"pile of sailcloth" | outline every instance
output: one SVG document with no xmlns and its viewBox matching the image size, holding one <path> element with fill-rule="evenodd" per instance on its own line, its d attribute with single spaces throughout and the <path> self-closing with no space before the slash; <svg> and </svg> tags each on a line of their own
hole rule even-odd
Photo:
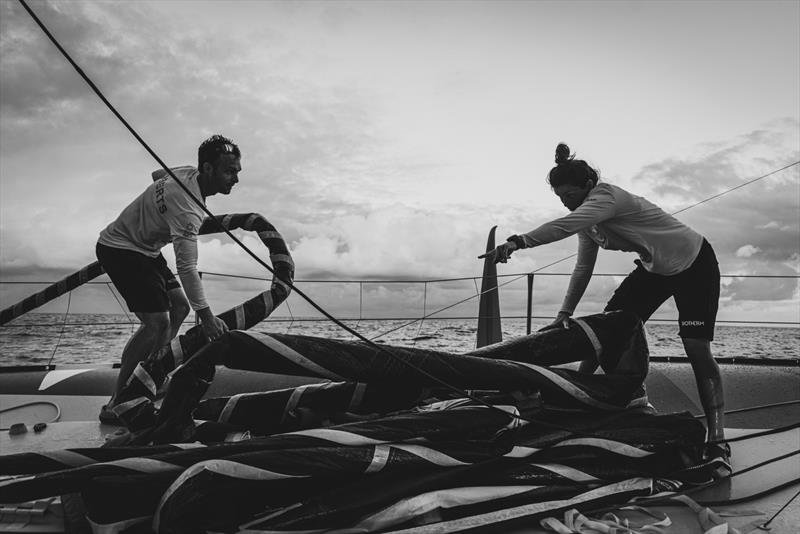
<svg viewBox="0 0 800 534">
<path fill-rule="evenodd" d="M 0 503 L 16 503 L 63 494 L 79 500 L 95 532 L 195 533 L 200 532 L 305 533 L 328 532 L 451 532 L 530 525 L 570 509 L 588 511 L 708 481 L 715 466 L 701 458 L 704 426 L 688 414 L 655 415 L 642 388 L 648 365 L 648 350 L 640 320 L 622 311 L 577 318 L 569 329 L 553 329 L 461 354 L 320 338 L 233 330 L 217 341 L 198 347 L 183 336 L 140 366 L 122 394 L 120 415 L 130 432 L 105 447 L 0 456 Z M 295 388 L 204 399 L 217 365 L 246 370 L 317 378 L 317 382 Z M 272 310 L 253 304 L 227 316 L 231 328 L 244 328 Z M 588 376 L 557 365 L 597 357 L 604 372 Z"/>
</svg>

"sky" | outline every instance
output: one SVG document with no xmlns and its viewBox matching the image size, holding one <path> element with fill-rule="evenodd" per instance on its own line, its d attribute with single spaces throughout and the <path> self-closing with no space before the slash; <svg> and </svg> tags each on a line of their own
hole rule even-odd
<svg viewBox="0 0 800 534">
<path fill-rule="evenodd" d="M 337 316 L 417 317 L 434 312 L 464 316 L 477 314 L 477 282 L 411 282 L 480 276 L 487 233 L 496 224 L 499 241 L 567 213 L 545 181 L 559 141 L 600 171 L 601 177 L 674 212 L 800 160 L 800 3 L 793 1 L 588 1 L 295 1 L 29 1 L 29 5 L 127 121 L 168 165 L 196 164 L 196 146 L 211 134 L 222 133 L 238 143 L 243 153 L 241 180 L 230 196 L 211 196 L 206 203 L 213 213 L 262 213 L 285 237 L 296 264 L 297 287 Z M 157 163 L 101 102 L 15 0 L 0 0 L 0 283 L 0 306 L 5 307 L 45 286 L 18 282 L 54 281 L 92 262 L 97 234 L 146 186 Z M 719 320 L 800 322 L 798 278 L 748 278 L 753 275 L 797 276 L 800 269 L 800 164 L 676 215 L 712 242 L 724 273 Z M 578 241 L 574 238 L 518 253 L 497 269 L 500 275 L 535 272 L 534 315 L 551 316 L 558 311 Z M 268 279 L 272 276 L 223 235 L 201 237 L 199 270 Z M 596 275 L 576 313 L 599 312 L 635 259 L 631 254 L 601 250 L 596 271 Z M 218 313 L 264 289 L 265 282 L 208 275 L 204 277 L 212 308 Z M 122 311 L 105 285 L 91 285 L 47 306 L 43 311 Z M 501 277 L 501 303 L 505 314 L 524 315 L 525 277 Z M 294 294 L 279 313 L 312 314 L 309 306 Z M 255 235 L 238 234 L 265 261 L 268 253 Z M 310 280 L 373 280 L 366 284 L 323 284 Z M 656 317 L 674 317 L 671 300 Z M 174 256 L 168 246 L 163 253 L 174 267 Z"/>
</svg>

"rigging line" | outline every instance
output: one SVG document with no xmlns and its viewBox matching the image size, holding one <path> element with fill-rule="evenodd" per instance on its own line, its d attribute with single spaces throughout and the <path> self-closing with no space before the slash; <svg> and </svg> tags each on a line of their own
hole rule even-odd
<svg viewBox="0 0 800 534">
<path fill-rule="evenodd" d="M 133 330 L 134 322 L 128 313 L 113 289 L 113 284 L 110 282 L 105 282 L 106 285 L 110 292 L 117 302 L 125 315 L 130 325 L 130 330 Z"/>
<path fill-rule="evenodd" d="M 800 399 L 794 399 L 796 400 L 785 401 L 776 403 L 753 406 L 747 407 L 726 411 L 723 413 L 726 415 L 741 413 L 763 409 L 771 408 L 790 405 L 796 404 L 800 403 Z M 693 416 L 698 419 L 702 419 L 707 416 L 704 414 L 700 414 Z"/>
<path fill-rule="evenodd" d="M 783 167 L 738 185 L 727 190 L 712 196 L 672 213 L 671 215 L 675 215 L 704 203 L 722 196 L 735 190 L 746 186 L 796 165 L 800 164 L 800 160 Z"/>
<path fill-rule="evenodd" d="M 739 470 L 728 475 L 728 478 L 746 473 L 776 462 L 789 458 L 793 456 L 800 455 L 800 450 L 796 450 L 774 457 L 773 457 L 758 463 Z"/>
<path fill-rule="evenodd" d="M 510 284 L 527 276 L 527 273 L 518 276 L 500 284 L 498 284 L 496 288 L 492 288 L 474 295 L 465 298 L 449 305 L 434 311 L 419 318 L 413 319 L 403 324 L 385 331 L 369 339 L 374 340 L 411 325 L 429 318 L 437 314 L 447 310 L 471 300 L 486 293 L 497 290 L 501 287 Z"/>
<path fill-rule="evenodd" d="M 289 324 L 286 329 L 285 334 L 289 334 L 289 332 L 293 325 L 295 321 L 295 319 L 293 313 L 289 304 L 289 300 L 288 298 L 284 301 L 290 315 L 290 320 Z"/>
<path fill-rule="evenodd" d="M 793 423 L 788 425 L 783 426 L 743 435 L 732 438 L 723 439 L 718 441 L 708 442 L 708 444 L 729 443 L 741 441 L 745 441 L 749 439 L 783 433 L 800 427 L 800 423 Z"/>
<path fill-rule="evenodd" d="M 800 489 L 793 497 L 791 497 L 768 521 L 757 527 L 761 530 L 769 530 L 769 524 L 785 509 L 800 495 Z"/>
<path fill-rule="evenodd" d="M 68 301 L 66 310 L 57 341 L 50 358 L 47 364 L 48 368 L 50 366 L 59 347 L 63 336 L 64 331 L 70 308 L 71 304 L 71 290 L 68 293 Z"/>
<path fill-rule="evenodd" d="M 519 414 L 507 412 L 471 394 L 466 390 L 457 387 L 406 360 L 388 349 L 375 343 L 334 317 L 298 288 L 290 281 L 281 279 L 275 272 L 272 267 L 268 265 L 245 245 L 229 230 L 223 227 L 221 221 L 217 220 L 211 211 L 199 200 L 192 193 L 175 175 L 172 171 L 106 98 L 99 89 L 77 64 L 55 38 L 27 4 L 25 0 L 18 0 L 40 28 L 95 93 L 126 128 L 177 184 L 182 188 L 189 198 L 197 204 L 214 222 L 217 226 L 258 263 L 293 290 L 324 316 L 341 328 L 370 346 L 412 369 L 429 379 L 450 390 L 479 404 L 508 416 L 531 423 L 535 422 L 540 425 L 563 430 L 567 430 L 558 426 L 526 418 Z"/>
</svg>

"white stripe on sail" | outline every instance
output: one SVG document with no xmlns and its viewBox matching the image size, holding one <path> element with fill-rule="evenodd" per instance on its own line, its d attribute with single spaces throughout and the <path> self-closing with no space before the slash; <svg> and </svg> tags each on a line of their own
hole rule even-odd
<svg viewBox="0 0 800 534">
<path fill-rule="evenodd" d="M 392 447 L 408 452 L 424 459 L 436 465 L 445 467 L 469 465 L 469 463 L 458 460 L 448 455 L 434 449 L 418 445 L 392 444 Z"/>
<path fill-rule="evenodd" d="M 606 410 L 620 410 L 621 407 L 606 403 L 598 400 L 592 397 L 572 383 L 556 373 L 546 368 L 524 362 L 513 362 L 529 368 L 537 372 L 552 382 L 552 383 L 577 400 L 585 404 Z"/>
<path fill-rule="evenodd" d="M 576 445 L 584 445 L 604 449 L 621 455 L 638 458 L 645 457 L 653 454 L 653 452 L 648 451 L 620 442 L 599 438 L 577 438 L 575 439 L 567 439 L 552 446 L 554 447 Z"/>
<path fill-rule="evenodd" d="M 354 390 L 349 403 L 348 407 L 348 411 L 351 411 L 359 407 L 362 403 L 364 394 L 366 390 L 367 384 L 359 382 L 355 384 Z"/>
<path fill-rule="evenodd" d="M 595 477 L 582 471 L 560 464 L 552 464 L 548 463 L 544 464 L 534 463 L 533 465 L 552 472 L 570 480 L 580 482 L 587 482 L 599 480 Z"/>
<path fill-rule="evenodd" d="M 181 470 L 185 467 L 178 465 L 153 459 L 132 457 L 103 463 L 103 465 L 111 465 L 124 468 L 143 473 L 158 473 Z"/>
<path fill-rule="evenodd" d="M 258 232 L 258 235 L 263 241 L 267 239 L 278 239 L 283 240 L 283 239 L 280 233 L 276 231 L 265 230 L 265 231 Z"/>
<path fill-rule="evenodd" d="M 234 311 L 235 313 L 235 329 L 240 330 L 245 329 L 245 315 L 244 306 L 240 305 L 235 307 Z"/>
<path fill-rule="evenodd" d="M 257 332 L 241 332 L 250 336 L 280 355 L 298 365 L 320 376 L 331 379 L 342 380 L 342 377 L 325 368 L 292 349 L 271 336 Z"/>
<path fill-rule="evenodd" d="M 391 449 L 391 447 L 386 445 L 375 445 L 372 461 L 365 471 L 365 473 L 374 473 L 382 470 L 388 461 Z"/>
<path fill-rule="evenodd" d="M 228 402 L 225 405 L 219 416 L 218 421 L 221 422 L 226 423 L 228 422 L 240 399 L 249 394 L 236 394 L 229 398 Z"/>
<path fill-rule="evenodd" d="M 602 353 L 602 345 L 599 340 L 592 328 L 584 321 L 581 319 L 573 319 L 582 329 L 591 343 L 595 350 L 595 354 L 598 360 Z"/>
<path fill-rule="evenodd" d="M 517 486 L 500 486 L 466 487 L 439 490 L 425 493 L 401 500 L 373 515 L 366 518 L 352 528 L 353 532 L 370 532 L 383 530 L 393 525 L 405 522 L 411 519 L 440 508 L 445 509 L 486 502 L 491 500 L 504 498 L 540 488 L 543 486 L 525 485 Z"/>
<path fill-rule="evenodd" d="M 157 387 L 154 381 L 151 376 L 144 368 L 140 362 L 135 368 L 133 374 L 151 393 L 154 397 L 157 392 Z"/>
<path fill-rule="evenodd" d="M 380 440 L 345 431 L 327 428 L 320 428 L 316 429 L 310 429 L 287 433 L 286 435 L 294 435 L 311 437 L 321 439 L 335 443 L 350 446 L 373 445 L 381 444 L 387 442 L 384 440 Z"/>
<path fill-rule="evenodd" d="M 458 519 L 393 531 L 396 534 L 441 534 L 496 524 L 505 521 L 509 521 L 549 511 L 573 507 L 608 496 L 627 492 L 636 491 L 648 492 L 652 487 L 652 480 L 644 478 L 635 478 L 605 486 L 583 493 L 570 499 L 535 503 L 464 517 Z"/>
</svg>

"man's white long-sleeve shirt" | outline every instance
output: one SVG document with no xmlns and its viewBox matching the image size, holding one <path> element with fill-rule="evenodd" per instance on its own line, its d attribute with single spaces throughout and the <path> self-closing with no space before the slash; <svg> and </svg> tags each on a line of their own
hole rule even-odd
<svg viewBox="0 0 800 534">
<path fill-rule="evenodd" d="M 109 224 L 100 234 L 98 242 L 109 247 L 131 250 L 152 257 L 157 257 L 164 246 L 172 241 L 175 252 L 177 272 L 192 308 L 198 310 L 208 307 L 203 288 L 197 269 L 197 234 L 206 214 L 164 170 L 160 169 L 153 173 L 154 182 L 150 185 L 122 211 L 118 218 Z M 175 175 L 199 201 L 203 199 L 198 181 L 199 174 L 196 168 L 188 166 L 171 169 Z"/>
<path fill-rule="evenodd" d="M 639 255 L 643 268 L 652 273 L 663 275 L 675 275 L 687 269 L 695 261 L 703 242 L 702 236 L 655 205 L 642 197 L 634 195 L 617 186 L 606 183 L 599 183 L 589 191 L 583 203 L 572 212 L 564 217 L 546 223 L 522 236 L 526 248 L 533 247 L 560 240 L 577 233 L 579 237 L 578 257 L 562 311 L 573 312 L 592 274 L 598 247 L 635 253 Z"/>
</svg>

